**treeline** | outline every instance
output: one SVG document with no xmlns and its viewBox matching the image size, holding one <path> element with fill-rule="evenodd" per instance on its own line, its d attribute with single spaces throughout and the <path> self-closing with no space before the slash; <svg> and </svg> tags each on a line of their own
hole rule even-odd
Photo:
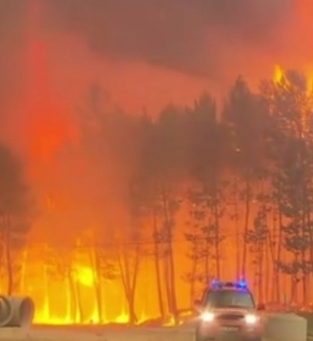
<svg viewBox="0 0 313 341">
<path fill-rule="evenodd" d="M 5 144 L 0 143 L 0 271 L 1 277 L 5 277 L 6 281 L 5 286 L 1 288 L 3 293 L 10 295 L 14 292 L 19 285 L 19 279 L 15 274 L 17 270 L 15 260 L 19 255 L 27 240 L 28 233 L 31 228 L 31 215 L 34 211 L 33 198 L 26 177 L 25 170 L 21 161 Z"/>
<path fill-rule="evenodd" d="M 82 237 L 82 244 L 94 245 L 91 256 L 94 271 L 99 321 L 103 304 L 101 278 L 121 281 L 128 307 L 130 322 L 135 323 L 139 318 L 136 303 L 142 299 L 137 291 L 143 259 L 149 258 L 152 271 L 155 275 L 155 290 L 159 314 L 164 321 L 170 314 L 177 322 L 179 311 L 182 307 L 179 286 L 182 281 L 189 286 L 189 308 L 212 278 L 224 277 L 230 273 L 237 277 L 248 276 L 259 301 L 282 303 L 288 295 L 288 302 L 306 305 L 310 298 L 309 281 L 312 277 L 313 251 L 312 217 L 313 209 L 313 148 L 312 93 L 304 76 L 294 71 L 288 71 L 279 80 L 262 82 L 258 91 L 253 92 L 243 78 L 238 78 L 223 103 L 218 103 L 206 92 L 192 106 L 184 107 L 169 105 L 155 118 L 144 112 L 137 117 L 126 114 L 116 108 L 107 108 L 103 103 L 103 96 L 99 87 L 92 87 L 87 107 L 81 114 L 84 146 L 99 150 L 98 158 L 110 158 L 116 169 L 123 170 L 123 184 L 116 184 L 119 189 L 123 188 L 121 199 L 127 208 L 128 223 L 117 232 L 113 226 L 108 237 L 107 227 L 103 227 L 110 244 L 92 241 Z M 177 247 L 178 240 L 185 242 L 187 251 L 179 251 Z M 65 276 L 71 276 L 73 266 L 68 263 Z M 187 265 L 181 265 L 181 256 L 182 252 Z"/>
<path fill-rule="evenodd" d="M 127 247 L 128 256 L 134 263 L 124 262 L 125 269 L 121 271 L 128 301 L 131 321 L 135 321 L 135 286 L 139 259 L 142 255 L 142 240 L 153 240 L 154 246 L 156 281 L 160 313 L 163 317 L 169 312 L 175 316 L 178 309 L 176 293 L 177 280 L 174 242 L 183 225 L 184 237 L 189 246 L 188 256 L 191 266 L 182 278 L 190 284 L 191 302 L 201 288 L 213 277 L 221 277 L 229 266 L 229 262 L 235 263 L 236 276 L 252 276 L 259 300 L 282 302 L 286 293 L 290 302 L 307 304 L 309 279 L 312 274 L 313 254 L 312 214 L 313 210 L 313 147 L 312 94 L 305 77 L 297 71 L 287 71 L 279 80 L 262 82 L 258 91 L 253 92 L 243 78 L 238 78 L 222 105 L 216 103 L 213 97 L 205 92 L 192 106 L 184 107 L 169 105 L 154 119 L 145 112 L 140 116 L 133 117 L 115 109 L 111 113 L 101 109 L 101 90 L 96 87 L 92 88 L 88 110 L 88 115 L 84 114 L 85 143 L 93 143 L 95 138 L 93 127 L 97 127 L 97 136 L 103 136 L 103 143 L 110 146 L 110 150 L 120 168 L 129 170 L 125 190 L 124 200 L 128 203 L 129 228 L 124 227 L 123 236 L 127 234 L 134 247 Z M 222 261 L 225 245 L 229 245 L 228 262 Z M 264 278 L 265 269 L 272 282 Z"/>
</svg>

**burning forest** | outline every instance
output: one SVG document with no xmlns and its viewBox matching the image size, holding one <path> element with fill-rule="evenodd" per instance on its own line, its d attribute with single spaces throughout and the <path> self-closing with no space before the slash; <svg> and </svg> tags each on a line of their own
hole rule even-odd
<svg viewBox="0 0 313 341">
<path fill-rule="evenodd" d="M 137 0 L 130 6 L 127 1 L 105 2 L 70 0 L 0 0 L 0 106 L 2 123 L 0 127 L 0 289 L 2 293 L 30 295 L 37 306 L 35 322 L 41 324 L 177 324 L 191 312 L 194 302 L 213 278 L 246 278 L 259 302 L 277 306 L 286 304 L 309 309 L 313 298 L 309 288 L 313 279 L 313 98 L 310 53 L 303 47 L 313 27 L 310 20 L 313 9 L 308 1 L 272 0 L 254 6 L 251 1 L 240 0 L 237 7 L 226 0 L 205 4 L 201 1 L 175 3 Z M 287 68 L 277 67 L 271 75 L 278 60 Z M 250 18 L 242 22 L 242 12 Z"/>
</svg>

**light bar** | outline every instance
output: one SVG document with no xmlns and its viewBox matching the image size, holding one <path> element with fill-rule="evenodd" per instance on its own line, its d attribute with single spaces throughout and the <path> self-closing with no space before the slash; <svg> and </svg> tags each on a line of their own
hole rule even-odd
<svg viewBox="0 0 313 341">
<path fill-rule="evenodd" d="M 248 287 L 247 282 L 244 280 L 243 279 L 235 282 L 222 282 L 215 279 L 211 281 L 211 287 L 212 289 L 216 289 L 226 287 L 234 287 L 240 289 L 247 289 Z"/>
<path fill-rule="evenodd" d="M 247 289 L 248 287 L 248 286 L 245 280 L 241 280 L 237 282 L 236 283 L 236 287 L 242 289 Z"/>
<path fill-rule="evenodd" d="M 211 283 L 211 287 L 216 289 L 217 288 L 218 288 L 222 287 L 222 283 L 219 281 L 215 279 L 213 279 Z"/>
</svg>

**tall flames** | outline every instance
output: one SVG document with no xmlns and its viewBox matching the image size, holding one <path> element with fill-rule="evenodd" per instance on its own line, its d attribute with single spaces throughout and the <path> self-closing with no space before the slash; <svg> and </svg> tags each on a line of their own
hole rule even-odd
<svg viewBox="0 0 313 341">
<path fill-rule="evenodd" d="M 154 253 L 154 244 L 143 240 L 137 245 L 130 243 L 126 240 L 119 244 L 112 241 L 98 241 L 91 228 L 87 234 L 76 239 L 72 246 L 67 240 L 54 246 L 45 243 L 37 244 L 30 241 L 26 247 L 16 266 L 20 271 L 17 275 L 20 285 L 15 291 L 24 295 L 30 295 L 36 303 L 35 323 L 43 324 L 102 323 L 108 324 L 113 323 L 123 324 L 130 321 L 129 299 L 134 290 L 132 298 L 135 302 L 136 323 L 140 324 L 148 320 L 158 320 L 160 315 L 160 308 L 157 296 L 157 290 Z M 186 258 L 188 251 L 183 235 L 184 231 L 178 230 L 175 236 L 176 241 L 174 246 L 175 250 L 176 284 L 175 292 L 178 299 L 178 309 L 182 311 L 190 309 L 190 285 L 183 279 L 186 269 L 192 265 Z M 220 261 L 227 263 L 235 258 L 235 251 L 228 252 L 233 249 L 232 240 L 224 246 L 225 257 Z M 273 80 L 277 84 L 281 84 L 286 76 L 283 67 L 276 66 Z M 53 211 L 58 215 L 58 207 L 49 195 L 47 197 L 46 208 L 47 212 Z M 161 267 L 162 277 L 161 290 L 167 291 L 165 280 L 168 274 L 166 268 Z M 233 264 L 230 264 L 223 276 L 236 277 Z M 173 316 L 167 316 L 166 320 L 161 323 L 168 324 L 173 323 Z M 139 252 L 139 258 L 136 263 L 135 250 L 138 246 Z M 6 283 L 0 283 L 4 292 Z M 253 269 L 248 276 L 253 277 Z M 62 234 L 57 238 L 62 241 Z"/>
<path fill-rule="evenodd" d="M 36 308 L 35 323 L 45 324 L 100 323 L 127 323 L 129 320 L 127 312 L 126 302 L 123 298 L 123 289 L 116 279 L 109 280 L 109 279 L 102 280 L 92 264 L 94 260 L 90 259 L 91 255 L 95 251 L 90 249 L 82 253 L 76 246 L 72 251 L 57 254 L 55 250 L 49 248 L 43 244 L 33 245 L 27 247 L 24 253 L 21 268 L 21 272 L 20 276 L 21 286 L 20 290 L 23 294 L 32 296 L 36 303 Z M 143 312 L 138 322 L 145 319 Z M 99 309 L 105 309 L 101 313 Z M 99 307 L 100 303 L 104 308 Z"/>
</svg>

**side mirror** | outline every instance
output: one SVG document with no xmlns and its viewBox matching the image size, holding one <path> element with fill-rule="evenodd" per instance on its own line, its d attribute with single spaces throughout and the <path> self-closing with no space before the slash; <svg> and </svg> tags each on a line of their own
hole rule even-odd
<svg viewBox="0 0 313 341">
<path fill-rule="evenodd" d="M 259 303 L 257 306 L 257 310 L 260 311 L 262 311 L 266 309 L 265 304 L 263 303 Z"/>
</svg>

